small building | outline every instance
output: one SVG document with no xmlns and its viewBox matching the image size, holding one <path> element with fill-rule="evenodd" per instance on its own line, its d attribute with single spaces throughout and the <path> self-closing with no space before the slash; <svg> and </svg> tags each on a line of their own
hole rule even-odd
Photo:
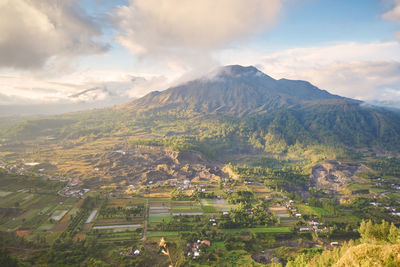
<svg viewBox="0 0 400 267">
<path fill-rule="evenodd" d="M 303 227 L 298 230 L 301 232 L 309 232 L 310 230 L 311 229 L 307 227 Z"/>
<path fill-rule="evenodd" d="M 140 255 L 140 251 L 136 249 L 133 254 L 136 256 Z"/>
<path fill-rule="evenodd" d="M 300 213 L 296 213 L 295 216 L 295 217 L 300 218 L 302 215 Z"/>
<path fill-rule="evenodd" d="M 204 245 L 210 246 L 211 244 L 212 243 L 208 240 L 203 240 L 202 239 L 201 244 L 206 244 Z"/>
<path fill-rule="evenodd" d="M 75 186 L 78 185 L 79 181 L 79 177 L 78 179 L 77 177 L 73 179 L 70 184 L 71 186 Z"/>
<path fill-rule="evenodd" d="M 333 246 L 337 246 L 340 244 L 338 242 L 334 241 L 335 242 L 331 242 L 330 245 Z"/>
</svg>

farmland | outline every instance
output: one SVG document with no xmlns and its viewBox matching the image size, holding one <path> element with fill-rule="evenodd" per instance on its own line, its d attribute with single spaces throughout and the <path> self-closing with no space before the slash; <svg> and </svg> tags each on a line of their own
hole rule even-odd
<svg viewBox="0 0 400 267">
<path fill-rule="evenodd" d="M 35 246 L 50 249 L 68 242 L 83 243 L 104 253 L 101 261 L 114 263 L 133 262 L 138 259 L 121 256 L 135 248 L 140 248 L 143 258 L 150 256 L 165 261 L 156 251 L 158 241 L 163 237 L 177 249 L 181 249 L 185 255 L 192 255 L 198 241 L 208 244 L 210 241 L 210 248 L 202 247 L 205 257 L 214 253 L 228 257 L 235 257 L 236 261 L 255 265 L 262 257 L 273 258 L 271 251 L 275 251 L 278 246 L 288 246 L 293 256 L 298 251 L 320 246 L 330 249 L 330 240 L 343 241 L 358 235 L 354 230 L 361 221 L 363 213 L 356 211 L 364 209 L 379 216 L 385 215 L 382 211 L 365 200 L 354 197 L 358 202 L 345 202 L 341 204 L 326 197 L 317 197 L 323 193 L 317 192 L 306 200 L 297 194 L 271 188 L 268 183 L 263 184 L 259 178 L 245 178 L 229 179 L 221 183 L 206 183 L 197 180 L 174 185 L 166 184 L 149 184 L 136 190 L 124 184 L 92 185 L 90 192 L 82 198 L 61 196 L 58 191 L 67 186 L 68 181 L 55 181 L 40 177 L 2 174 L 0 186 L 0 230 L 13 233 L 27 241 L 34 242 Z M 397 192 L 384 192 L 380 188 L 375 194 L 382 194 L 386 206 L 394 204 L 387 199 L 396 199 Z M 197 258 L 175 255 L 173 257 L 194 263 L 205 261 L 201 256 Z M 348 190 L 363 190 L 368 187 L 373 190 L 371 183 L 360 187 L 350 186 Z M 187 244 L 194 247 L 188 248 Z"/>
</svg>

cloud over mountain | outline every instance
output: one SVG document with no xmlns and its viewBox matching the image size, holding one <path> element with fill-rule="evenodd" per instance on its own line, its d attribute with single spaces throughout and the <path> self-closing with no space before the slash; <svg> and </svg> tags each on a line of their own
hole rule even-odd
<svg viewBox="0 0 400 267">
<path fill-rule="evenodd" d="M 120 34 L 116 36 L 117 41 L 127 48 L 133 54 L 139 56 L 162 58 L 174 61 L 196 61 L 208 56 L 206 52 L 211 52 L 228 44 L 260 32 L 273 25 L 281 8 L 281 0 L 249 0 L 245 1 L 239 0 L 203 0 L 199 1 L 183 0 L 130 0 L 129 6 L 119 6 L 112 16 L 115 26 L 120 30 Z"/>
</svg>

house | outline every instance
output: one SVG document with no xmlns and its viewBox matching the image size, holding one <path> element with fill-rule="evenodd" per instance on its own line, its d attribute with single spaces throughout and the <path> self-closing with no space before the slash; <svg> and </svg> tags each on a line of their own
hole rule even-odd
<svg viewBox="0 0 400 267">
<path fill-rule="evenodd" d="M 70 184 L 71 186 L 75 186 L 78 185 L 79 181 L 79 177 L 78 179 L 77 177 L 73 179 Z"/>
<path fill-rule="evenodd" d="M 338 246 L 339 244 L 339 243 L 335 241 L 336 242 L 331 242 L 330 245 L 333 246 Z"/>
<path fill-rule="evenodd" d="M 206 244 L 204 245 L 210 246 L 211 244 L 212 243 L 208 240 L 203 240 L 202 239 L 201 244 Z"/>
<path fill-rule="evenodd" d="M 136 256 L 140 255 L 140 251 L 136 249 L 133 254 Z"/>
<path fill-rule="evenodd" d="M 300 218 L 302 215 L 300 213 L 296 213 L 295 216 L 295 217 Z"/>
<path fill-rule="evenodd" d="M 301 232 L 306 232 L 310 231 L 310 228 L 306 227 L 302 227 L 298 230 Z"/>
</svg>

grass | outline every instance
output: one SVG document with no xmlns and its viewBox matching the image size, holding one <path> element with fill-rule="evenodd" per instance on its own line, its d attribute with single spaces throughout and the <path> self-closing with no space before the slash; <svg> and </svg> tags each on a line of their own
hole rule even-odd
<svg viewBox="0 0 400 267">
<path fill-rule="evenodd" d="M 0 197 L 6 197 L 8 195 L 12 193 L 13 192 L 1 191 L 0 192 Z"/>
<path fill-rule="evenodd" d="M 213 206 L 202 206 L 202 209 L 204 213 L 216 213 L 217 211 L 217 209 Z"/>
<path fill-rule="evenodd" d="M 390 197 L 390 198 L 395 200 L 400 201 L 400 194 L 398 193 L 388 193 L 387 196 Z"/>
<path fill-rule="evenodd" d="M 160 223 L 164 221 L 165 222 L 170 222 L 172 220 L 172 216 L 150 216 L 148 222 L 151 223 Z"/>
<path fill-rule="evenodd" d="M 138 234 L 134 231 L 123 231 L 125 232 L 120 232 L 104 233 L 97 238 L 98 241 L 101 242 L 108 242 L 119 241 L 136 240 L 140 238 L 142 234 Z"/>
<path fill-rule="evenodd" d="M 55 226 L 52 224 L 42 224 L 41 226 L 37 228 L 37 230 L 42 231 L 46 231 L 50 230 Z"/>
<path fill-rule="evenodd" d="M 304 214 L 305 215 L 315 215 L 320 216 L 333 215 L 332 213 L 322 208 L 318 207 L 310 206 L 302 204 L 298 204 L 297 206 L 299 209 L 300 213 Z"/>
<path fill-rule="evenodd" d="M 209 205 L 213 206 L 214 204 L 212 199 L 201 199 L 201 203 L 203 206 L 208 205 Z"/>
<path fill-rule="evenodd" d="M 215 247 L 221 249 L 225 249 L 224 241 L 215 241 L 217 242 L 212 242 L 211 247 Z"/>
<path fill-rule="evenodd" d="M 255 233 L 289 233 L 291 232 L 289 228 L 287 227 L 268 227 L 264 228 L 252 228 L 251 230 Z"/>
<path fill-rule="evenodd" d="M 246 228 L 228 229 L 223 229 L 222 231 L 229 234 L 237 234 L 241 232 L 242 231 L 251 231 L 254 233 L 289 233 L 291 232 L 289 228 L 290 227 L 261 227 L 259 228 Z"/>
<path fill-rule="evenodd" d="M 358 217 L 352 214 L 351 210 L 350 212 L 341 212 L 344 214 L 342 215 L 328 216 L 324 217 L 324 218 L 327 223 L 342 223 L 351 224 L 355 225 L 361 222 L 361 219 Z"/>
<path fill-rule="evenodd" d="M 197 212 L 201 212 L 204 211 L 200 208 L 202 207 L 196 207 L 190 208 L 191 207 L 187 208 L 174 208 L 170 211 L 173 213 L 184 213 Z"/>
<path fill-rule="evenodd" d="M 174 236 L 178 236 L 180 232 L 148 232 L 147 235 L 147 237 L 151 238 L 152 237 L 163 237 Z"/>
</svg>

